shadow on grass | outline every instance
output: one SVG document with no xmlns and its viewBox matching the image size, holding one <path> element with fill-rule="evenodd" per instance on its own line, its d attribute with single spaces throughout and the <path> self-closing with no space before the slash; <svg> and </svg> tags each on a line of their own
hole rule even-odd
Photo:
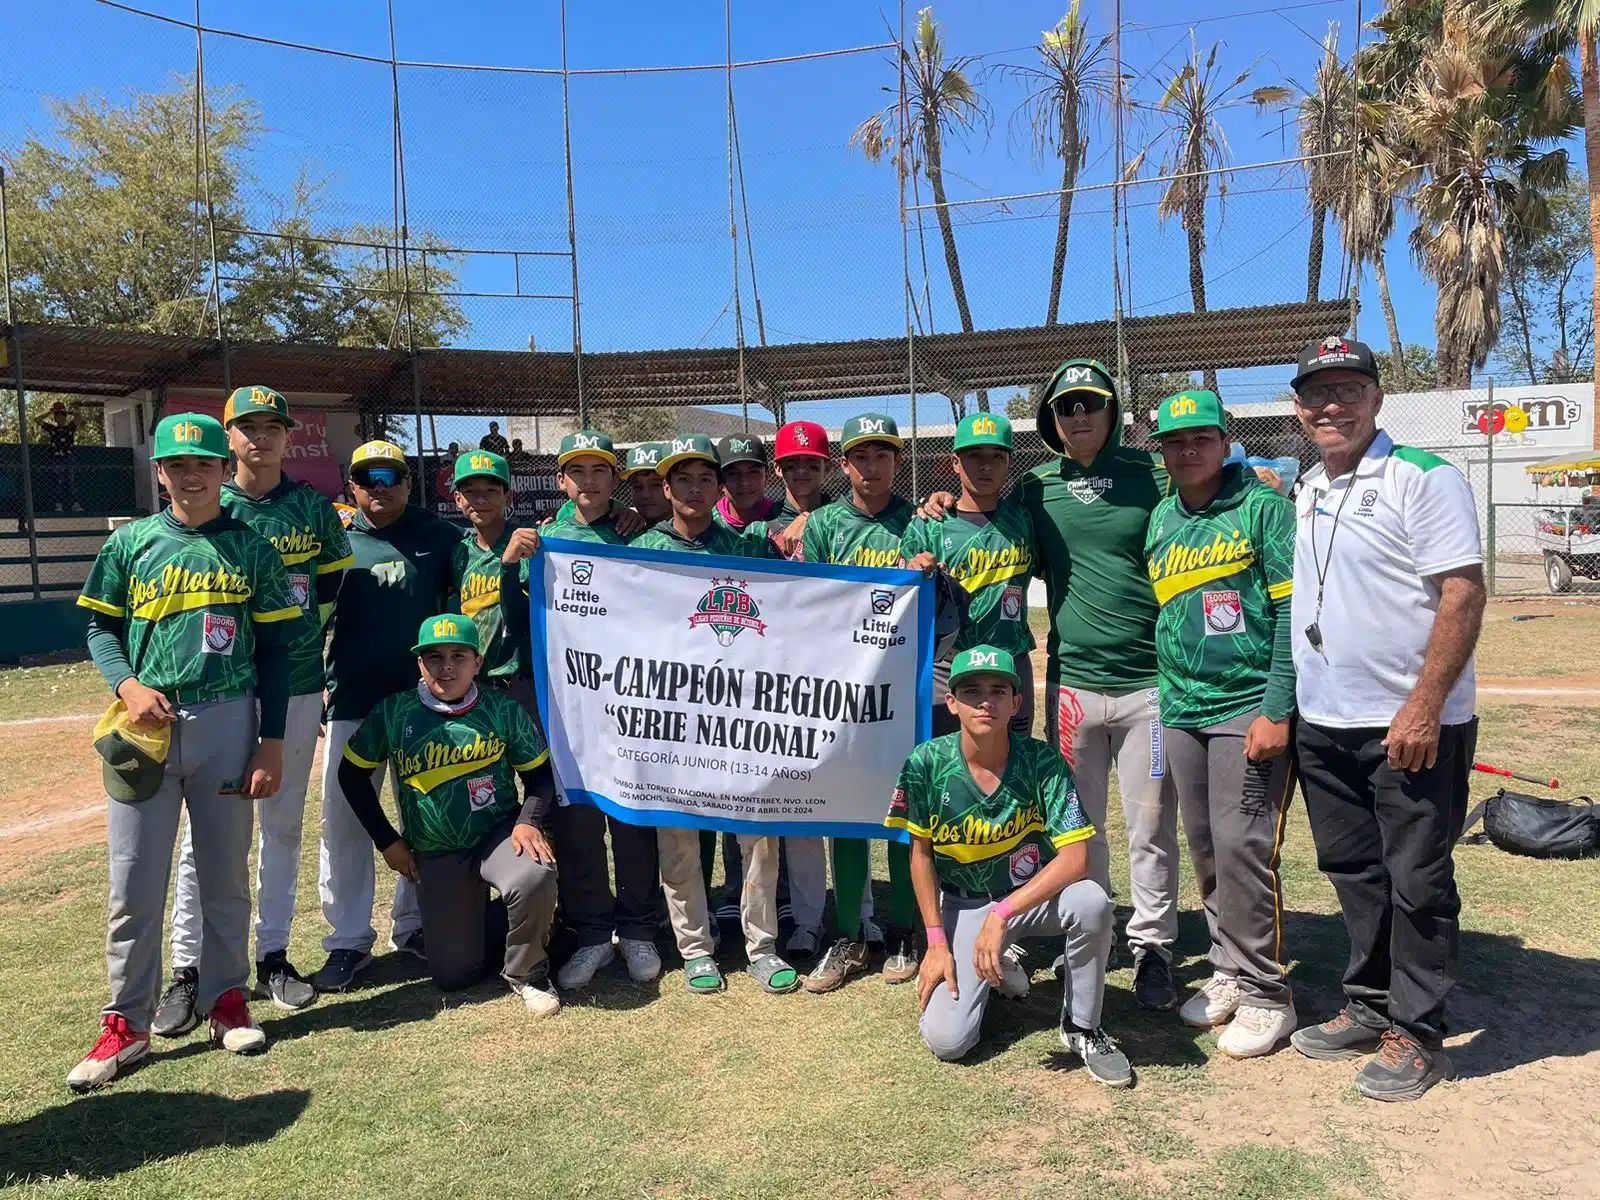
<svg viewBox="0 0 1600 1200">
<path fill-rule="evenodd" d="M 272 1138 L 300 1117 L 311 1097 L 310 1090 L 281 1090 L 235 1099 L 211 1093 L 153 1093 L 129 1090 L 77 1098 L 0 1128 L 0 1142 L 5 1148 L 0 1183 L 9 1185 L 70 1176 L 80 1180 L 105 1180 L 155 1161 L 217 1147 L 243 1147 Z"/>
</svg>

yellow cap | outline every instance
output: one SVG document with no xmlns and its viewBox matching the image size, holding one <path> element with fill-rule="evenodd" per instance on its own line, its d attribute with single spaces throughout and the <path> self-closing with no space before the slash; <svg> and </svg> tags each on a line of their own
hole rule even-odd
<svg viewBox="0 0 1600 1200">
<path fill-rule="evenodd" d="M 404 451 L 395 444 L 380 440 L 365 442 L 355 450 L 350 463 L 351 471 L 359 466 L 374 463 L 388 463 L 404 467 L 408 465 Z"/>
</svg>

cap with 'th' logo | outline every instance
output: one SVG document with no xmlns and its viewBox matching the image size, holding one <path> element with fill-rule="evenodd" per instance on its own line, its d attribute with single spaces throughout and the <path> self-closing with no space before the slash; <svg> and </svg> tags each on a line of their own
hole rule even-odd
<svg viewBox="0 0 1600 1200">
<path fill-rule="evenodd" d="M 458 614 L 441 614 L 424 620 L 419 628 L 417 644 L 412 647 L 412 653 L 420 654 L 428 647 L 446 645 L 464 645 L 476 652 L 480 652 L 480 640 L 476 625 L 472 619 Z"/>
<path fill-rule="evenodd" d="M 619 466 L 612 439 L 608 434 L 594 430 L 580 430 L 563 438 L 558 448 L 557 467 L 563 466 L 572 458 L 585 455 L 595 456 L 607 462 L 614 467 Z"/>
<path fill-rule="evenodd" d="M 841 434 L 841 452 L 847 452 L 855 445 L 870 441 L 883 442 L 897 449 L 903 448 L 904 442 L 899 434 L 897 425 L 893 418 L 883 414 L 867 413 L 850 419 L 844 424 Z"/>
<path fill-rule="evenodd" d="M 453 485 L 458 489 L 466 481 L 473 478 L 489 478 L 510 488 L 510 473 L 507 460 L 499 454 L 479 449 L 465 452 L 458 456 L 454 467 Z"/>
<path fill-rule="evenodd" d="M 228 459 L 229 455 L 227 435 L 221 423 L 214 418 L 203 414 L 182 413 L 162 418 L 155 430 L 151 460 L 157 460 L 188 456 Z"/>
<path fill-rule="evenodd" d="M 949 677 L 949 684 L 951 688 L 962 678 L 975 675 L 994 675 L 1008 679 L 1014 688 L 1020 685 L 1013 657 L 1008 651 L 986 644 L 972 647 L 957 654 L 952 661 Z"/>
<path fill-rule="evenodd" d="M 1155 436 L 1159 438 L 1184 430 L 1203 428 L 1213 428 L 1226 432 L 1226 414 L 1219 397 L 1211 390 L 1190 390 L 1168 397 L 1157 405 L 1157 421 Z"/>
<path fill-rule="evenodd" d="M 1004 414 L 992 413 L 979 413 L 963 418 L 957 428 L 953 448 L 956 452 L 980 446 L 995 446 L 1009 451 L 1013 450 L 1013 431 L 1010 421 Z"/>
</svg>

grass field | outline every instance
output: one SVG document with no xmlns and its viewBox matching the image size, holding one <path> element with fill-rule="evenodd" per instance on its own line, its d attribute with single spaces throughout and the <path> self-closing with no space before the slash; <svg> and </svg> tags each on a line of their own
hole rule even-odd
<svg viewBox="0 0 1600 1200">
<path fill-rule="evenodd" d="M 486 986 L 447 1003 L 407 961 L 381 957 L 361 990 L 291 1015 L 256 1006 L 273 1044 L 266 1056 L 244 1060 L 206 1049 L 202 1035 L 158 1045 L 148 1064 L 99 1094 L 73 1099 L 61 1080 L 92 1040 L 104 989 L 105 852 L 92 819 L 68 846 L 15 819 L 11 799 L 23 781 L 54 769 L 63 810 L 96 803 L 83 723 L 8 729 L 0 772 L 0 1122 L 0 1183 L 10 1195 L 48 1197 L 285 1196 L 816 1197 L 1406 1197 L 1600 1195 L 1594 1155 L 1600 1128 L 1589 1100 L 1600 1078 L 1600 872 L 1595 863 L 1536 863 L 1475 844 L 1457 855 L 1466 916 L 1451 1051 L 1461 1078 L 1412 1106 L 1381 1107 L 1354 1096 L 1351 1065 L 1311 1063 L 1286 1050 L 1265 1060 L 1237 1063 L 1218 1057 L 1214 1038 L 1134 1007 L 1125 964 L 1108 984 L 1106 1022 L 1140 1070 L 1136 1089 L 1114 1094 L 1094 1086 L 1055 1040 L 1059 991 L 1037 946 L 1034 992 L 1024 1003 L 993 1002 L 979 1050 L 963 1065 L 938 1064 L 917 1041 L 914 993 L 867 977 L 830 996 L 769 997 L 736 972 L 724 997 L 686 996 L 674 957 L 658 985 L 634 985 L 614 966 L 553 1021 L 535 1023 L 503 989 Z M 1284 858 L 1287 946 L 1301 1019 L 1318 1019 L 1335 1009 L 1346 942 L 1331 891 L 1316 870 L 1303 815 L 1296 810 Z M 1485 704 L 1479 755 L 1562 777 L 1572 792 L 1600 793 L 1600 707 Z M 91 668 L 79 665 L 0 673 L 0 721 L 92 712 L 104 701 Z M 1554 618 L 1495 630 L 1508 676 L 1592 670 L 1594 639 L 1582 650 Z M 314 835 L 308 837 L 292 957 L 306 970 L 321 963 Z M 1205 932 L 1185 865 L 1179 979 L 1204 979 Z"/>
</svg>

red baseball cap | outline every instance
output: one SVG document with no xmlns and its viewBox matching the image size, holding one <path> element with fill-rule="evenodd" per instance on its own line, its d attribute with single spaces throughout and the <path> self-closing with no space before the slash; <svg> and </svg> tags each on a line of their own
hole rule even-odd
<svg viewBox="0 0 1600 1200">
<path fill-rule="evenodd" d="M 774 462 L 780 462 L 787 457 L 809 456 L 826 460 L 830 458 L 830 445 L 826 430 L 819 424 L 807 421 L 794 421 L 783 426 L 778 432 L 775 439 Z"/>
</svg>

